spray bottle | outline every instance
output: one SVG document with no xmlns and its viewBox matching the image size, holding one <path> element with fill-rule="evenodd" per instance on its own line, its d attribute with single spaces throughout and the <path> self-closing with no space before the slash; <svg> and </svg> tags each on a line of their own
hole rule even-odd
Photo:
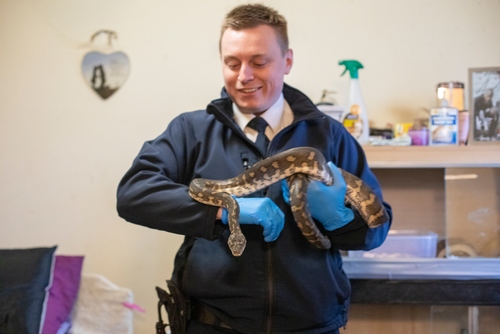
<svg viewBox="0 0 500 334">
<path fill-rule="evenodd" d="M 346 128 L 358 141 L 362 145 L 367 144 L 369 139 L 369 123 L 365 105 L 362 96 L 358 75 L 358 70 L 364 67 L 358 60 L 343 60 L 338 63 L 346 67 L 341 76 L 343 76 L 349 70 L 351 80 L 350 84 L 349 107 L 344 112 L 341 119 L 343 124 Z"/>
</svg>

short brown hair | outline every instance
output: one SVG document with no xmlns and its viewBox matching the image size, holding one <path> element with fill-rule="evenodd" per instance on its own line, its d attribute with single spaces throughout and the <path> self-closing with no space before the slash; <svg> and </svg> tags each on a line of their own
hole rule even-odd
<svg viewBox="0 0 500 334">
<path fill-rule="evenodd" d="M 260 25 L 267 25 L 273 28 L 277 35 L 279 44 L 284 55 L 289 48 L 289 43 L 287 29 L 287 22 L 285 18 L 274 9 L 261 4 L 246 4 L 235 7 L 227 14 L 222 24 L 220 38 L 221 39 L 224 32 L 228 29 L 239 30 L 257 27 Z M 220 41 L 219 43 L 219 50 L 220 48 Z"/>
</svg>

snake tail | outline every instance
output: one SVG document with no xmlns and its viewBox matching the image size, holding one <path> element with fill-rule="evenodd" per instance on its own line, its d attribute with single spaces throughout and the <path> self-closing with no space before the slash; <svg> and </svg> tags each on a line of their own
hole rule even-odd
<svg viewBox="0 0 500 334">
<path fill-rule="evenodd" d="M 379 198 L 368 185 L 356 176 L 341 169 L 342 175 L 346 182 L 347 186 L 345 202 L 357 210 L 360 215 L 370 228 L 374 228 L 381 225 L 389 220 L 389 216 L 382 202 Z"/>
</svg>

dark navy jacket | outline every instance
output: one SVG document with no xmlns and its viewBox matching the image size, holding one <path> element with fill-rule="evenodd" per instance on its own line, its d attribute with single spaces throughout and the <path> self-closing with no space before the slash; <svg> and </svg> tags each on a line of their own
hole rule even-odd
<svg viewBox="0 0 500 334">
<path fill-rule="evenodd" d="M 241 174 L 246 164 L 251 165 L 263 158 L 234 121 L 230 99 L 224 93 L 222 98 L 212 101 L 205 110 L 183 113 L 174 119 L 163 134 L 154 140 L 146 142 L 129 170 L 120 182 L 117 195 L 117 208 L 120 216 L 128 221 L 152 228 L 185 235 L 185 239 L 176 256 L 173 279 L 192 298 L 208 307 L 223 321 L 241 333 L 321 333 L 341 327 L 346 323 L 350 291 L 349 281 L 342 269 L 342 262 L 339 249 L 371 249 L 380 245 L 387 235 L 391 222 L 370 230 L 358 215 L 348 225 L 329 233 L 333 245 L 330 250 L 320 250 L 311 246 L 294 223 L 290 208 L 283 200 L 280 182 L 269 187 L 265 193 L 285 212 L 285 227 L 275 242 L 267 243 L 263 240 L 262 227 L 255 225 L 242 225 L 242 231 L 247 239 L 247 245 L 242 257 L 233 257 L 227 245 L 229 230 L 215 219 L 218 208 L 198 203 L 188 196 L 188 185 L 193 178 L 225 179 Z M 283 93 L 294 114 L 294 123 L 279 132 L 270 143 L 267 156 L 298 146 L 310 146 L 318 149 L 337 166 L 363 179 L 382 198 L 378 182 L 369 168 L 362 148 L 340 123 L 320 112 L 306 96 L 292 87 L 285 85 Z M 390 205 L 385 204 L 391 217 Z"/>
</svg>

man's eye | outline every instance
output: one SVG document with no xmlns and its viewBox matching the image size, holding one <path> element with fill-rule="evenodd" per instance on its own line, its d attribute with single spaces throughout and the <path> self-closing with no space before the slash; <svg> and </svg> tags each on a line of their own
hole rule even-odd
<svg viewBox="0 0 500 334">
<path fill-rule="evenodd" d="M 264 67 L 266 64 L 266 62 L 254 62 L 254 66 L 259 67 Z"/>
<path fill-rule="evenodd" d="M 231 69 L 236 69 L 239 65 L 238 63 L 234 62 L 230 62 L 226 64 L 228 68 L 229 67 Z"/>
</svg>

